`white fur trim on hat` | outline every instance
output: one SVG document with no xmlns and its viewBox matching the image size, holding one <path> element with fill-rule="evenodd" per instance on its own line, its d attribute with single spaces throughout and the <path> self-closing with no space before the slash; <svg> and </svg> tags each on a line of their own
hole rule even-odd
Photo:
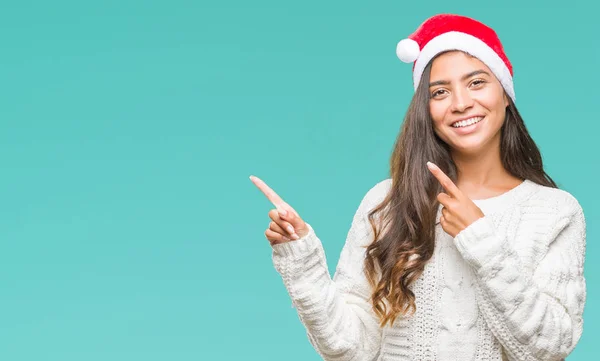
<svg viewBox="0 0 600 361">
<path fill-rule="evenodd" d="M 402 40 L 397 44 L 396 53 L 400 60 L 406 63 L 410 63 L 415 61 L 418 57 L 420 52 L 420 48 L 417 42 L 409 38 L 407 38 Z"/>
<path fill-rule="evenodd" d="M 477 58 L 487 65 L 494 74 L 500 81 L 508 95 L 515 101 L 515 96 L 512 77 L 508 68 L 504 62 L 496 52 L 480 39 L 465 33 L 452 31 L 440 35 L 430 40 L 421 50 L 419 55 L 415 63 L 413 74 L 414 89 L 416 90 L 421 79 L 424 69 L 431 59 L 441 52 L 449 50 L 458 50 L 463 51 Z"/>
</svg>

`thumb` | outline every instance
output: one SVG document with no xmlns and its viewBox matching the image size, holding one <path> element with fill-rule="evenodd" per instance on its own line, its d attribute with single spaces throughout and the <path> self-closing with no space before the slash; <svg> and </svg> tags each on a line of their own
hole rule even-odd
<svg viewBox="0 0 600 361">
<path fill-rule="evenodd" d="M 298 213 L 292 210 L 284 209 L 286 210 L 280 209 L 279 214 L 282 219 L 290 223 L 299 237 L 303 237 L 304 235 L 308 234 L 309 228 L 308 224 L 298 215 Z"/>
</svg>

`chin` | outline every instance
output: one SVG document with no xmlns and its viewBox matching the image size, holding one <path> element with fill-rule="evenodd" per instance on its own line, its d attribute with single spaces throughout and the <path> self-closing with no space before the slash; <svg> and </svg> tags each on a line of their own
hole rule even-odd
<svg viewBox="0 0 600 361">
<path fill-rule="evenodd" d="M 449 144 L 451 150 L 464 154 L 474 154 L 481 153 L 484 148 L 490 143 L 490 139 L 485 139 L 477 135 L 470 138 L 462 139 L 457 142 L 450 142 Z"/>
</svg>

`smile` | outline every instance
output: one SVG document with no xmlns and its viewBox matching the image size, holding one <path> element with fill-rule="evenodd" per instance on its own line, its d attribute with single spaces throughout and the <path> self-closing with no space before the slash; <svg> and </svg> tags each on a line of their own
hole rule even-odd
<svg viewBox="0 0 600 361">
<path fill-rule="evenodd" d="M 477 123 L 481 121 L 485 117 L 478 116 L 477 117 L 473 117 L 468 119 L 455 122 L 451 125 L 452 127 L 457 128 L 466 127 Z"/>
<path fill-rule="evenodd" d="M 481 126 L 481 125 L 486 118 L 484 117 L 478 116 L 467 119 L 453 123 L 452 126 L 453 132 L 458 135 L 463 136 L 470 134 L 476 133 Z"/>
</svg>

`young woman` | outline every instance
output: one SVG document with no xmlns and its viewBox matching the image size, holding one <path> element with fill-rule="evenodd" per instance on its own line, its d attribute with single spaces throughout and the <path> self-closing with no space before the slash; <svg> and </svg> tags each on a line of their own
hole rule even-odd
<svg viewBox="0 0 600 361">
<path fill-rule="evenodd" d="M 273 247 L 273 259 L 314 348 L 326 360 L 461 360 L 561 360 L 571 353 L 582 335 L 586 283 L 583 275 L 586 228 L 582 207 L 572 195 L 560 189 L 544 171 L 540 154 L 515 106 L 512 67 L 494 30 L 474 19 L 453 15 L 437 15 L 425 21 L 409 38 L 398 43 L 397 54 L 404 62 L 413 62 L 415 92 L 391 157 L 391 178 L 379 182 L 366 193 L 355 215 L 333 279 L 329 275 L 321 242 L 312 227 L 259 178 L 250 178 L 277 207 L 268 213 L 272 220 L 265 235 Z"/>
</svg>

